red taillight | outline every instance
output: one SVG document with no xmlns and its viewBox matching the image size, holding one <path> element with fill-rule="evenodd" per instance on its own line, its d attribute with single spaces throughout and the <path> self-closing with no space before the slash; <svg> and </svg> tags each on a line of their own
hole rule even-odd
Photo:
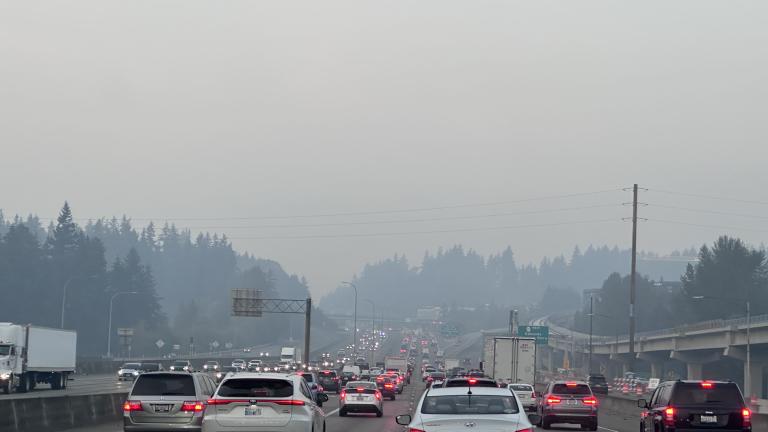
<svg viewBox="0 0 768 432">
<path fill-rule="evenodd" d="M 427 432 L 423 430 L 422 429 L 414 428 L 413 428 L 409 428 L 409 432 Z"/>
<path fill-rule="evenodd" d="M 592 396 L 591 396 L 583 399 L 582 400 L 583 403 L 587 405 L 589 405 L 596 406 L 598 402 L 596 398 Z"/>
<path fill-rule="evenodd" d="M 377 400 L 381 400 L 382 396 L 381 393 L 377 390 L 374 395 Z"/>
<path fill-rule="evenodd" d="M 555 396 L 550 396 L 546 398 L 546 403 L 549 405 L 559 404 L 561 403 L 561 399 Z"/>
<path fill-rule="evenodd" d="M 706 381 L 702 381 L 701 384 L 702 388 L 709 389 L 710 389 L 713 387 L 713 383 L 711 382 Z"/>
<path fill-rule="evenodd" d="M 123 408 L 124 412 L 141 411 L 143 410 L 142 406 L 140 401 L 129 401 L 131 400 L 124 402 Z"/>
<path fill-rule="evenodd" d="M 389 388 L 389 389 L 393 388 L 393 385 L 391 384 L 385 384 L 384 386 L 385 388 Z"/>
<path fill-rule="evenodd" d="M 534 398 L 536 398 L 537 397 L 535 391 L 533 391 L 532 393 L 531 391 L 531 396 L 529 397 Z"/>
<path fill-rule="evenodd" d="M 743 409 L 742 410 L 742 416 L 743 420 L 742 425 L 744 427 L 750 427 L 751 425 L 751 412 L 749 409 L 745 408 Z"/>
<path fill-rule="evenodd" d="M 340 393 L 340 398 L 342 398 L 342 399 L 346 397 L 346 390 L 343 389 Z"/>
<path fill-rule="evenodd" d="M 533 428 L 527 428 L 523 429 L 520 429 L 515 432 L 533 432 Z"/>
<path fill-rule="evenodd" d="M 477 380 L 473 378 L 470 378 L 468 381 L 469 385 L 475 385 L 477 382 Z"/>
<path fill-rule="evenodd" d="M 664 420 L 667 425 L 674 425 L 675 419 L 676 410 L 672 407 L 666 407 L 664 411 Z"/>
<path fill-rule="evenodd" d="M 250 399 L 210 399 L 205 403 L 208 405 L 227 405 L 233 403 L 248 403 L 252 404 L 257 403 L 273 403 L 279 405 L 299 405 L 297 406 L 305 405 L 304 401 L 298 400 L 287 400 L 283 399 L 279 400 L 258 400 L 254 401 Z"/>
<path fill-rule="evenodd" d="M 301 406 L 305 406 L 305 402 L 301 400 L 275 400 L 271 401 L 261 401 L 264 402 L 269 402 L 274 403 L 278 405 Z"/>
<path fill-rule="evenodd" d="M 199 401 L 186 401 L 182 403 L 181 411 L 186 412 L 200 412 L 204 410 L 204 406 L 203 402 Z"/>
<path fill-rule="evenodd" d="M 567 382 L 566 385 L 568 387 L 576 387 L 577 385 L 577 383 L 573 382 Z"/>
<path fill-rule="evenodd" d="M 361 387 L 357 387 L 356 390 L 359 394 L 360 393 L 364 392 L 365 388 Z"/>
</svg>

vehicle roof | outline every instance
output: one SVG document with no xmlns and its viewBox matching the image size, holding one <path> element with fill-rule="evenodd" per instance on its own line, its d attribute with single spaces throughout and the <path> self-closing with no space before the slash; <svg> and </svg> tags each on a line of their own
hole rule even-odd
<svg viewBox="0 0 768 432">
<path fill-rule="evenodd" d="M 676 383 L 681 382 L 679 383 L 694 384 L 699 384 L 703 382 L 708 382 L 714 384 L 736 384 L 731 381 L 709 380 L 668 380 L 670 381 L 666 381 L 663 383 L 673 382 L 671 383 Z"/>
<path fill-rule="evenodd" d="M 519 385 L 523 385 L 531 387 L 533 387 L 533 385 L 532 384 L 524 383 L 512 383 L 508 384 L 508 386 Z"/>
<path fill-rule="evenodd" d="M 588 385 L 588 383 L 584 381 L 576 380 L 556 380 L 551 382 L 553 383 L 551 384 L 570 384 L 568 383 L 579 385 Z"/>
<path fill-rule="evenodd" d="M 287 374 L 285 373 L 271 373 L 249 372 L 238 372 L 237 374 L 229 375 L 228 379 L 234 378 L 243 379 L 256 379 L 260 378 L 273 379 L 297 379 L 301 377 L 301 376 L 294 373 Z"/>
<path fill-rule="evenodd" d="M 438 388 L 430 389 L 428 396 L 437 396 L 460 395 L 467 395 L 468 391 L 468 387 L 442 387 Z M 513 394 L 506 388 L 489 387 L 471 387 L 472 395 L 496 395 L 509 396 Z"/>
<path fill-rule="evenodd" d="M 149 371 L 151 372 L 147 372 L 140 375 L 138 376 L 161 375 L 167 375 L 188 376 L 199 375 L 201 374 L 197 372 L 189 373 L 191 372 L 179 371 Z"/>
</svg>

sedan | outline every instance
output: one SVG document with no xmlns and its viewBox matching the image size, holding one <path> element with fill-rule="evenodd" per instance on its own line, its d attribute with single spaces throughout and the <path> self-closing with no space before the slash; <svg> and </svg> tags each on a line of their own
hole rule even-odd
<svg viewBox="0 0 768 432">
<path fill-rule="evenodd" d="M 375 413 L 377 417 L 383 417 L 383 397 L 376 384 L 372 382 L 361 381 L 347 383 L 346 387 L 340 392 L 339 399 L 339 416 L 343 417 L 350 413 Z"/>
<path fill-rule="evenodd" d="M 468 388 L 455 387 L 432 389 L 423 394 L 413 415 L 400 415 L 396 417 L 396 423 L 406 426 L 413 431 L 433 432 L 451 430 L 456 430 L 458 424 L 463 429 L 470 427 L 474 430 L 532 432 L 533 428 L 531 421 L 536 422 L 540 419 L 535 413 L 527 416 L 517 398 L 508 389 L 484 387 Z"/>
</svg>

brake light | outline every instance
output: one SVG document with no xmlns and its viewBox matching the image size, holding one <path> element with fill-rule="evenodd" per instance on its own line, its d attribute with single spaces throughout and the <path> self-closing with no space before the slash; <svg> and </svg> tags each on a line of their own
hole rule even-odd
<svg viewBox="0 0 768 432">
<path fill-rule="evenodd" d="M 358 393 L 362 393 L 365 389 L 362 387 L 357 387 L 356 390 Z"/>
<path fill-rule="evenodd" d="M 713 387 L 713 383 L 706 381 L 702 381 L 701 384 L 702 388 L 709 389 L 710 389 Z"/>
<path fill-rule="evenodd" d="M 199 401 L 186 401 L 182 403 L 181 411 L 186 412 L 200 412 L 204 410 L 204 406 L 203 402 Z"/>
<path fill-rule="evenodd" d="M 346 396 L 346 390 L 343 389 L 340 394 L 340 398 L 344 399 Z"/>
<path fill-rule="evenodd" d="M 567 382 L 566 385 L 568 387 L 576 387 L 577 385 L 577 383 L 573 382 Z"/>
<path fill-rule="evenodd" d="M 227 405 L 233 403 L 248 403 L 252 404 L 257 403 L 273 403 L 277 405 L 286 405 L 301 406 L 305 405 L 304 401 L 300 400 L 283 400 L 258 400 L 254 401 L 249 399 L 208 399 L 206 403 L 208 405 Z"/>
<path fill-rule="evenodd" d="M 384 387 L 387 388 L 391 388 L 389 389 L 393 388 L 393 385 L 391 384 L 385 384 Z"/>
<path fill-rule="evenodd" d="M 379 400 L 381 400 L 382 396 L 380 392 L 377 390 L 374 394 L 376 399 Z"/>
<path fill-rule="evenodd" d="M 409 432 L 427 432 L 423 430 L 422 429 L 414 428 L 413 428 L 409 428 Z"/>
<path fill-rule="evenodd" d="M 477 380 L 473 378 L 470 378 L 468 381 L 469 385 L 475 385 L 477 382 Z"/>
<path fill-rule="evenodd" d="M 589 405 L 596 406 L 598 401 L 597 400 L 595 397 L 591 396 L 583 399 L 582 400 L 583 403 L 587 405 Z"/>
<path fill-rule="evenodd" d="M 305 402 L 301 400 L 276 400 L 274 401 L 265 401 L 268 402 L 272 402 L 278 405 L 300 406 L 304 406 Z"/>
<path fill-rule="evenodd" d="M 672 426 L 674 425 L 676 410 L 672 407 L 666 407 L 664 411 L 664 420 L 666 425 Z"/>
<path fill-rule="evenodd" d="M 555 396 L 550 396 L 546 398 L 546 403 L 549 405 L 561 404 L 561 399 Z"/>
<path fill-rule="evenodd" d="M 140 401 L 129 401 L 131 400 L 124 402 L 123 408 L 124 412 L 141 411 L 143 410 L 142 406 Z"/>
<path fill-rule="evenodd" d="M 742 410 L 742 417 L 743 421 L 742 423 L 742 427 L 751 427 L 751 412 L 749 409 L 745 408 L 743 409 Z"/>
<path fill-rule="evenodd" d="M 531 396 L 531 398 L 535 398 L 537 397 L 535 391 L 532 391 L 531 394 L 530 398 Z"/>
<path fill-rule="evenodd" d="M 520 429 L 515 432 L 533 432 L 533 428 L 527 428 L 523 429 Z"/>
</svg>

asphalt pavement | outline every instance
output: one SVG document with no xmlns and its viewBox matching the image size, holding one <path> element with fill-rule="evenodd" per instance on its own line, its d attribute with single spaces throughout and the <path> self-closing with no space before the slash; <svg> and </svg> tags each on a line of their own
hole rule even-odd
<svg viewBox="0 0 768 432">
<path fill-rule="evenodd" d="M 67 388 L 59 390 L 52 390 L 48 384 L 39 384 L 37 388 L 29 392 L 23 393 L 11 393 L 10 395 L 0 394 L 0 400 L 5 399 L 17 399 L 85 395 L 111 393 L 114 393 L 123 391 L 128 392 L 132 383 L 131 381 L 122 381 L 118 382 L 116 374 L 102 374 L 98 375 L 75 375 L 71 377 L 67 384 Z"/>
</svg>

